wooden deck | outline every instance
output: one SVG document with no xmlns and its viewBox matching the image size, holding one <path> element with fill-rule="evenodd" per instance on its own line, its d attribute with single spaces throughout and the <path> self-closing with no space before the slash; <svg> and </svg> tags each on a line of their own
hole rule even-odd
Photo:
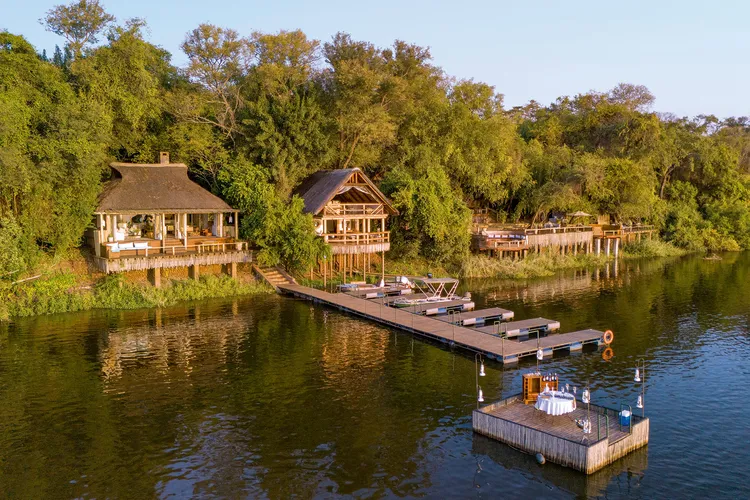
<svg viewBox="0 0 750 500">
<path fill-rule="evenodd" d="M 618 410 L 591 404 L 590 412 L 593 431 L 585 435 L 574 420 L 587 417 L 586 405 L 577 400 L 577 408 L 569 414 L 558 416 L 549 415 L 521 402 L 520 394 L 495 403 L 485 406 L 473 412 L 473 427 L 475 431 L 530 453 L 542 453 L 547 460 L 591 474 L 628 453 L 647 444 L 649 437 L 649 419 L 633 415 L 630 428 L 619 426 Z"/>
<path fill-rule="evenodd" d="M 504 323 L 497 325 L 492 325 L 476 328 L 483 333 L 496 334 L 500 331 L 510 338 L 527 335 L 532 332 L 541 331 L 555 331 L 560 329 L 560 322 L 540 317 L 529 319 Z"/>
<path fill-rule="evenodd" d="M 402 309 L 385 306 L 374 299 L 368 300 L 358 298 L 342 293 L 331 293 L 299 285 L 278 285 L 281 292 L 337 308 L 342 311 L 357 315 L 382 324 L 407 331 L 439 341 L 449 343 L 468 350 L 481 353 L 490 358 L 506 363 L 516 363 L 521 357 L 535 356 L 537 349 L 541 348 L 546 356 L 551 356 L 555 350 L 566 350 L 573 351 L 582 349 L 585 344 L 604 345 L 602 338 L 603 332 L 595 330 L 586 330 L 571 333 L 554 335 L 522 342 L 507 340 L 472 329 L 422 315 L 412 314 L 409 309 Z"/>
<path fill-rule="evenodd" d="M 457 315 L 441 316 L 437 317 L 438 320 L 465 326 L 469 326 L 486 324 L 495 321 L 505 321 L 513 318 L 515 312 L 497 307 L 493 308 L 483 309 L 466 312 L 461 312 Z"/>
</svg>

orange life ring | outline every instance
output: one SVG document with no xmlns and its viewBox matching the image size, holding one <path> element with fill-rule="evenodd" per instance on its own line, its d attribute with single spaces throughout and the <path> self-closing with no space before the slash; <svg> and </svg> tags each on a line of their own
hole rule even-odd
<svg viewBox="0 0 750 500">
<path fill-rule="evenodd" d="M 604 332 L 603 339 L 604 344 L 608 345 L 612 343 L 614 339 L 614 333 L 610 330 L 608 330 Z"/>
<path fill-rule="evenodd" d="M 614 350 L 610 347 L 608 347 L 602 352 L 602 356 L 603 360 L 607 361 L 611 360 L 614 355 Z"/>
</svg>

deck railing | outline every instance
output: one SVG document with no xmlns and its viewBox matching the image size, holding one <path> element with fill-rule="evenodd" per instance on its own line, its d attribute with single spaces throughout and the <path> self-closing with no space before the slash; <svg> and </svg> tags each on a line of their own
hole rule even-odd
<svg viewBox="0 0 750 500">
<path fill-rule="evenodd" d="M 622 230 L 625 233 L 634 233 L 647 232 L 656 231 L 655 226 L 651 225 L 635 225 L 633 226 L 623 226 Z"/>
<path fill-rule="evenodd" d="M 207 241 L 191 245 L 176 245 L 161 247 L 162 246 L 154 247 L 147 246 L 139 248 L 121 248 L 117 252 L 107 247 L 104 257 L 108 259 L 119 259 L 135 257 L 171 256 L 188 254 L 192 253 L 199 254 L 236 252 L 248 250 L 248 243 L 243 241 L 225 242 L 217 242 Z"/>
<path fill-rule="evenodd" d="M 390 232 L 386 231 L 384 232 L 358 233 L 348 233 L 324 234 L 323 237 L 326 242 L 333 245 L 366 245 L 384 243 L 389 243 Z"/>
<path fill-rule="evenodd" d="M 323 216 L 335 217 L 352 216 L 358 216 L 381 215 L 385 214 L 383 204 L 369 204 L 347 203 L 343 203 L 341 204 L 329 204 L 324 207 Z"/>
</svg>

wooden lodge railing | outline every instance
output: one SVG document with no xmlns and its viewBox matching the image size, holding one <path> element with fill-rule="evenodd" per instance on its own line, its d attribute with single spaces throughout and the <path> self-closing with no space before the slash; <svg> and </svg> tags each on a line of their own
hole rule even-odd
<svg viewBox="0 0 750 500">
<path fill-rule="evenodd" d="M 528 228 L 523 230 L 526 235 L 558 234 L 572 233 L 577 232 L 590 232 L 594 229 L 590 226 L 577 225 L 579 226 L 566 226 L 547 228 Z"/>
<path fill-rule="evenodd" d="M 333 245 L 368 245 L 385 243 L 389 243 L 390 239 L 390 233 L 387 231 L 383 232 L 357 233 L 348 233 L 324 234 L 322 235 L 326 243 Z"/>
<path fill-rule="evenodd" d="M 189 245 L 177 245 L 152 247 L 147 244 L 137 246 L 126 243 L 118 245 L 119 251 L 114 251 L 112 247 L 103 245 L 105 250 L 103 253 L 104 258 L 109 259 L 116 259 L 136 257 L 173 256 L 192 253 L 199 254 L 236 252 L 247 251 L 249 247 L 247 242 L 239 241 L 207 241 Z"/>
<path fill-rule="evenodd" d="M 339 204 L 329 204 L 324 207 L 323 216 L 326 217 L 362 216 L 381 215 L 385 215 L 384 206 L 381 204 L 369 204 L 347 203 L 343 203 Z"/>
</svg>

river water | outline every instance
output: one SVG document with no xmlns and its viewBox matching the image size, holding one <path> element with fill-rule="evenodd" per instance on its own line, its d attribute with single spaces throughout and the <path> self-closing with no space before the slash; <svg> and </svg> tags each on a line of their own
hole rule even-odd
<svg viewBox="0 0 750 500">
<path fill-rule="evenodd" d="M 19 498 L 59 498 L 242 497 L 265 498 L 352 496 L 357 497 L 542 497 L 606 496 L 611 498 L 748 497 L 750 490 L 750 253 L 725 255 L 719 262 L 697 258 L 622 262 L 617 266 L 517 284 L 475 279 L 461 286 L 473 292 L 478 307 L 501 306 L 515 311 L 517 319 L 540 316 L 561 320 L 563 332 L 590 327 L 615 331 L 612 359 L 603 359 L 601 350 L 543 360 L 542 370 L 557 372 L 563 382 L 592 388 L 592 402 L 617 407 L 622 402 L 634 405 L 640 387 L 632 382 L 636 359 L 646 359 L 646 415 L 651 418 L 650 445 L 590 476 L 551 464 L 539 467 L 530 456 L 471 432 L 471 410 L 476 407 L 474 359 L 469 355 L 302 301 L 276 297 L 210 301 L 158 311 L 90 312 L 26 319 L 0 326 L 0 490 L 3 496 Z M 511 368 L 490 362 L 481 384 L 488 402 L 520 391 L 520 373 L 535 366 L 535 360 Z"/>
</svg>

